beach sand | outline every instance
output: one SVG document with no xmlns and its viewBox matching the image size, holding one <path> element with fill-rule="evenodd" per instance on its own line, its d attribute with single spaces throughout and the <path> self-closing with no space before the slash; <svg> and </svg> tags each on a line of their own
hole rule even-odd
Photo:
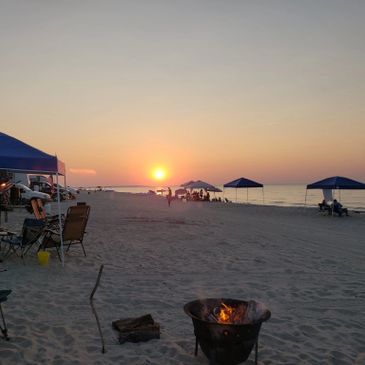
<svg viewBox="0 0 365 365">
<path fill-rule="evenodd" d="M 1 265 L 0 288 L 14 290 L 3 306 L 9 329 L 10 342 L 0 341 L 0 364 L 190 364 L 209 364 L 202 351 L 194 358 L 195 339 L 191 320 L 183 311 L 183 305 L 188 301 L 208 297 L 227 297 L 245 300 L 252 299 L 266 304 L 272 313 L 272 318 L 261 326 L 258 364 L 365 364 L 365 214 L 352 213 L 350 217 L 333 217 L 322 215 L 313 208 L 287 208 L 216 203 L 173 202 L 170 209 L 164 197 L 108 192 L 99 192 L 90 194 L 82 193 L 77 200 L 89 202 L 91 211 L 85 239 L 86 258 L 79 246 L 73 247 L 66 256 L 66 263 L 63 269 L 53 251 L 48 267 L 39 267 L 35 254 L 29 255 L 24 266 L 20 259 L 13 256 Z M 161 324 L 161 339 L 137 344 L 128 343 L 120 345 L 111 326 L 113 320 L 141 315 L 149 313 Z M 102 354 L 96 323 L 90 308 L 89 299 L 101 264 L 105 265 L 100 284 L 94 299 L 106 341 L 106 353 Z M 9 213 L 8 227 L 20 229 L 24 216 L 31 216 L 23 210 Z M 75 202 L 62 202 L 64 211 Z M 246 364 L 254 364 L 253 352 Z"/>
</svg>

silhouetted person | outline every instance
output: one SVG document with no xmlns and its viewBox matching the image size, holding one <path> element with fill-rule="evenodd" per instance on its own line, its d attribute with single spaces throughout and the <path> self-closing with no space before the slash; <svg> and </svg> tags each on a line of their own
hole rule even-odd
<svg viewBox="0 0 365 365">
<path fill-rule="evenodd" d="M 333 205 L 333 212 L 338 214 L 341 217 L 344 212 L 348 217 L 348 212 L 347 208 L 343 208 L 342 204 L 340 203 L 335 199 L 334 198 Z"/>
<path fill-rule="evenodd" d="M 324 198 L 322 202 L 318 204 L 320 211 L 326 211 L 326 210 L 330 211 L 331 207 L 330 206 L 326 201 Z"/>
<path fill-rule="evenodd" d="M 170 207 L 172 199 L 172 192 L 170 187 L 168 187 L 168 191 L 167 198 L 169 207 Z"/>
</svg>

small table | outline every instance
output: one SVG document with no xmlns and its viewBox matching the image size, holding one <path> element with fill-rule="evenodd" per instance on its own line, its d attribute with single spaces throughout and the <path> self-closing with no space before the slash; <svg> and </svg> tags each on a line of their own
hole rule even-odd
<svg viewBox="0 0 365 365">
<path fill-rule="evenodd" d="M 4 230 L 4 229 L 0 227 L 0 253 L 1 251 L 1 247 L 2 239 L 9 236 L 16 235 L 16 233 Z M 2 262 L 1 256 L 0 258 L 0 262 Z"/>
</svg>

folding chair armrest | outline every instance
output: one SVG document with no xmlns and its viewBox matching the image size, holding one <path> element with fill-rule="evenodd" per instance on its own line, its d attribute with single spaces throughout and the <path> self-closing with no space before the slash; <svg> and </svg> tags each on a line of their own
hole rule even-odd
<svg viewBox="0 0 365 365">
<path fill-rule="evenodd" d="M 55 220 L 59 218 L 59 216 L 57 215 L 48 215 L 46 216 L 47 220 Z M 61 214 L 61 218 L 62 220 L 65 216 L 64 214 Z"/>
<path fill-rule="evenodd" d="M 3 242 L 12 245 L 21 245 L 22 241 L 22 237 L 15 234 L 13 235 L 6 236 L 1 238 L 1 242 Z"/>
<path fill-rule="evenodd" d="M 17 233 L 12 231 L 2 231 L 2 235 L 1 233 L 0 237 L 4 237 L 17 235 Z"/>
<path fill-rule="evenodd" d="M 44 230 L 44 233 L 47 234 L 47 233 L 50 234 L 59 235 L 60 233 L 61 232 L 48 228 Z"/>
</svg>

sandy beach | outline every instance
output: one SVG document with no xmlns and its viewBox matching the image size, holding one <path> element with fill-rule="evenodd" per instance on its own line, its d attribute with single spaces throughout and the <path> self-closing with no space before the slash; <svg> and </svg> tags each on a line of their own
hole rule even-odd
<svg viewBox="0 0 365 365">
<path fill-rule="evenodd" d="M 63 269 L 53 250 L 48 267 L 39 267 L 35 254 L 28 255 L 24 266 L 20 259 L 13 256 L 0 265 L 0 284 L 0 288 L 14 290 L 3 306 L 9 329 L 10 342 L 0 341 L 0 364 L 155 364 L 209 364 L 201 350 L 197 358 L 193 355 L 195 340 L 191 319 L 183 312 L 183 306 L 187 301 L 209 297 L 228 297 L 246 300 L 252 299 L 266 304 L 272 313 L 271 319 L 263 325 L 260 333 L 259 364 L 365 364 L 365 281 L 364 248 L 365 214 L 350 213 L 350 217 L 334 217 L 322 215 L 314 208 L 291 208 L 215 203 L 173 202 L 170 209 L 164 198 L 142 194 L 103 192 L 88 194 L 84 192 L 77 199 L 92 206 L 85 240 L 86 258 L 79 247 L 75 247 L 66 255 Z M 149 313 L 161 324 L 161 339 L 144 343 L 120 345 L 111 326 L 112 321 L 121 318 L 138 316 Z M 93 287 L 101 264 L 105 265 L 100 285 L 96 293 L 94 303 L 100 318 L 106 343 L 106 353 L 102 355 L 99 335 L 89 303 L 89 296 Z M 22 209 L 10 213 L 6 227 L 19 230 L 24 218 L 31 215 Z M 63 212 L 75 201 L 61 203 Z M 254 364 L 252 353 L 246 364 Z"/>
</svg>

